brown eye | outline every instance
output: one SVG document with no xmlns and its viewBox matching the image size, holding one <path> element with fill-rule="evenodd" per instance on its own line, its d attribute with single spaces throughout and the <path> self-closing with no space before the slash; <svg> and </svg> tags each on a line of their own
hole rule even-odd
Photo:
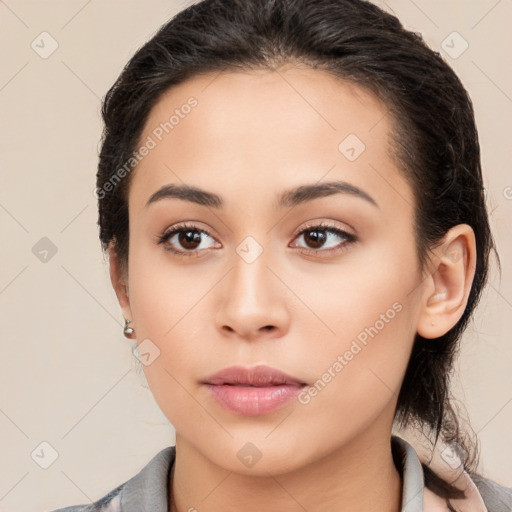
<svg viewBox="0 0 512 512">
<path fill-rule="evenodd" d="M 339 252 L 344 249 L 350 244 L 358 239 L 353 235 L 333 226 L 320 224 L 308 227 L 302 230 L 297 237 L 297 240 L 303 239 L 304 244 L 294 245 L 294 247 L 303 248 L 303 252 L 308 253 L 315 254 Z"/>
<path fill-rule="evenodd" d="M 158 238 L 158 244 L 162 244 L 167 251 L 180 255 L 189 256 L 196 255 L 205 249 L 212 248 L 216 243 L 218 248 L 220 246 L 206 231 L 195 226 L 181 225 L 175 227 L 168 231 Z"/>
<path fill-rule="evenodd" d="M 201 241 L 201 236 L 200 232 L 196 231 L 188 230 L 182 230 L 178 232 L 178 241 L 181 246 L 186 249 L 191 250 L 197 249 Z"/>
<path fill-rule="evenodd" d="M 309 246 L 316 249 L 321 247 L 325 243 L 328 237 L 323 229 L 323 231 L 314 229 L 316 230 L 309 230 L 305 231 L 304 239 Z"/>
</svg>

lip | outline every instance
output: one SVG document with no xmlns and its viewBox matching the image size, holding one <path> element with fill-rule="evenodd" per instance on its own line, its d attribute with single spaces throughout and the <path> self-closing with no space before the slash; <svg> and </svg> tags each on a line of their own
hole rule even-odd
<svg viewBox="0 0 512 512">
<path fill-rule="evenodd" d="M 279 385 L 285 384 L 290 385 L 302 385 L 307 384 L 279 370 L 265 365 L 260 365 L 253 367 L 246 367 L 238 365 L 225 368 L 217 372 L 206 379 L 205 383 L 216 385 L 226 384 L 248 386 L 261 387 Z"/>
<path fill-rule="evenodd" d="M 217 403 L 232 412 L 250 416 L 265 414 L 280 408 L 297 396 L 306 383 L 285 373 L 280 370 L 263 365 L 250 368 L 239 366 L 232 366 L 215 373 L 203 382 Z"/>
</svg>

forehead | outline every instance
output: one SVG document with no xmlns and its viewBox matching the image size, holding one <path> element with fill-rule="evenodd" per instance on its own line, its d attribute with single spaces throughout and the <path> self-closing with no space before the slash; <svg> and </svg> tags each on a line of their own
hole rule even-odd
<svg viewBox="0 0 512 512">
<path fill-rule="evenodd" d="M 136 166 L 130 189 L 130 204 L 139 209 L 155 190 L 166 183 L 186 183 L 226 195 L 248 188 L 256 194 L 322 179 L 342 179 L 375 192 L 387 181 L 389 195 L 403 194 L 410 197 L 410 192 L 397 170 L 390 151 L 390 133 L 392 122 L 385 105 L 372 94 L 354 84 L 336 77 L 325 71 L 289 65 L 274 71 L 260 70 L 207 73 L 196 76 L 166 91 L 151 110 L 140 138 L 139 146 L 145 144 L 153 146 Z"/>
</svg>

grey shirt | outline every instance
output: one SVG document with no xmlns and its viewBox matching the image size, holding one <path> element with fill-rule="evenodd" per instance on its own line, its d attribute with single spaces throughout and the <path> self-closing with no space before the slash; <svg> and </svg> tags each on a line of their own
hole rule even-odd
<svg viewBox="0 0 512 512">
<path fill-rule="evenodd" d="M 169 508 L 168 496 L 169 492 L 170 472 L 175 459 L 175 445 L 161 450 L 134 476 L 92 504 L 70 506 L 54 510 L 53 512 L 168 512 Z M 392 436 L 392 448 L 394 459 L 403 481 L 401 512 L 424 512 L 424 493 L 433 498 L 431 502 L 437 506 L 437 510 L 458 510 L 456 505 L 438 507 L 444 501 L 425 488 L 422 464 L 413 447 L 400 437 Z M 512 488 L 508 488 L 477 475 L 471 475 L 470 481 L 475 484 L 473 495 L 469 500 L 460 502 L 464 505 L 463 512 L 485 512 L 486 508 L 488 512 L 512 512 Z"/>
</svg>

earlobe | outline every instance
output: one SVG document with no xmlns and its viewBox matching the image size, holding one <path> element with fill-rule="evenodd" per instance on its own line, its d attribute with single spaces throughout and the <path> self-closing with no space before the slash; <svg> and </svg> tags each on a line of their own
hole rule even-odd
<svg viewBox="0 0 512 512">
<path fill-rule="evenodd" d="M 474 277 L 476 265 L 476 247 L 474 233 L 471 227 L 466 224 L 461 224 L 450 229 L 434 252 L 434 264 L 428 277 L 425 281 L 420 314 L 417 327 L 418 334 L 425 338 L 431 339 L 440 337 L 450 330 L 459 320 L 463 314 L 466 306 Z"/>
<path fill-rule="evenodd" d="M 131 320 L 132 316 L 129 297 L 127 277 L 121 268 L 117 254 L 112 243 L 111 243 L 108 249 L 109 259 L 109 269 L 111 281 L 113 287 L 123 314 L 124 318 Z"/>
</svg>

